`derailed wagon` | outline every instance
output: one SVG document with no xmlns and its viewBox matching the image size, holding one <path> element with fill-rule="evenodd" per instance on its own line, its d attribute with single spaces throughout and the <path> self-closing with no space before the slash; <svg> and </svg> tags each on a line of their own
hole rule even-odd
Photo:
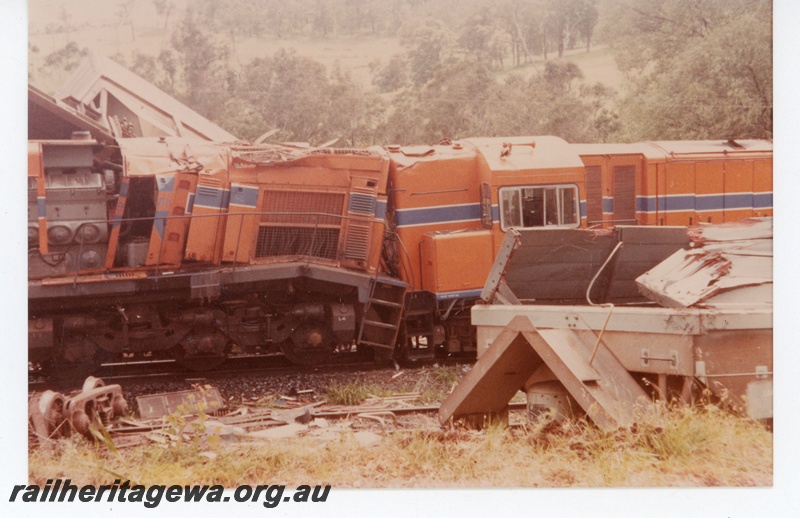
<svg viewBox="0 0 800 518">
<path fill-rule="evenodd" d="M 753 418 L 772 419 L 773 346 L 772 341 L 772 219 L 688 228 L 642 228 L 620 227 L 614 232 L 562 231 L 546 235 L 524 232 L 510 233 L 481 297 L 492 304 L 474 306 L 471 320 L 477 328 L 479 361 L 439 409 L 440 421 L 476 414 L 501 414 L 518 389 L 526 391 L 529 407 L 534 413 L 548 407 L 563 415 L 583 411 L 601 428 L 629 426 L 637 419 L 637 408 L 656 398 L 690 401 L 706 389 L 730 407 Z"/>
</svg>

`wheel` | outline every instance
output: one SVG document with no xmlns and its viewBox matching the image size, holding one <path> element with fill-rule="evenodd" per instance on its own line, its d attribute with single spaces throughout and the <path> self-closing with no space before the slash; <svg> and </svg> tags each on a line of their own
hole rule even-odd
<svg viewBox="0 0 800 518">
<path fill-rule="evenodd" d="M 207 371 L 218 367 L 224 363 L 227 358 L 227 351 L 229 347 L 229 341 L 226 336 L 216 329 L 212 328 L 196 328 L 191 331 L 171 350 L 171 354 L 178 364 L 192 371 Z"/>
<path fill-rule="evenodd" d="M 34 419 L 34 423 L 35 431 L 40 441 L 53 438 L 65 437 L 69 435 L 70 428 L 66 421 L 65 410 L 65 397 L 61 394 L 48 389 L 33 403 L 37 406 L 36 410 L 41 419 Z"/>
<path fill-rule="evenodd" d="M 65 338 L 48 362 L 45 369 L 48 374 L 57 380 L 63 382 L 71 382 L 84 379 L 97 370 L 100 366 L 105 352 L 98 347 L 87 336 L 73 335 Z"/>
<path fill-rule="evenodd" d="M 99 387 L 106 386 L 103 380 L 99 378 L 93 376 L 89 376 L 85 381 L 82 387 L 82 392 L 86 393 Z"/>
<path fill-rule="evenodd" d="M 335 347 L 332 340 L 332 334 L 323 324 L 308 324 L 301 326 L 291 333 L 290 338 L 281 344 L 281 349 L 285 356 L 292 362 L 299 365 L 318 365 L 329 361 L 334 353 Z"/>
</svg>

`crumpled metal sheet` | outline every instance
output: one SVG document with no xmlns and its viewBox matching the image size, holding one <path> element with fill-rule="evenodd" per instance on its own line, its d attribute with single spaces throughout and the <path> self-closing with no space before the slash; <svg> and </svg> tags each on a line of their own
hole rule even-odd
<svg viewBox="0 0 800 518">
<path fill-rule="evenodd" d="M 688 231 L 696 248 L 678 251 L 658 265 L 636 279 L 639 290 L 647 297 L 665 307 L 679 308 L 696 306 L 713 307 L 720 305 L 771 305 L 773 276 L 772 259 L 772 219 L 746 219 L 741 222 L 695 227 Z"/>
<path fill-rule="evenodd" d="M 221 142 L 234 142 L 238 138 L 180 102 L 151 83 L 110 59 L 95 52 L 85 57 L 54 95 L 56 99 L 69 103 L 81 111 L 98 112 L 98 121 L 117 137 L 147 137 L 165 135 L 178 136 L 191 139 Z M 98 105 L 96 99 L 102 96 L 109 97 L 109 102 Z"/>
<path fill-rule="evenodd" d="M 749 218 L 740 221 L 718 224 L 702 224 L 698 226 L 689 228 L 687 232 L 694 243 L 699 246 L 703 246 L 711 242 L 746 242 L 752 240 L 767 240 L 771 242 L 773 234 L 773 218 Z"/>
<path fill-rule="evenodd" d="M 125 158 L 125 171 L 128 176 L 151 176 L 164 173 L 187 172 L 203 172 L 228 171 L 228 151 L 226 145 L 194 140 L 189 140 L 171 137 L 161 138 L 138 138 L 118 139 L 122 154 Z"/>
</svg>

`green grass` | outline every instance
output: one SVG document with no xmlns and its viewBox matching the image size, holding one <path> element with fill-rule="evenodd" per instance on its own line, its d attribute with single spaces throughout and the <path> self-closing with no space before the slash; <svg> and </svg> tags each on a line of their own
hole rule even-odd
<svg viewBox="0 0 800 518">
<path fill-rule="evenodd" d="M 602 431 L 584 421 L 542 421 L 514 429 L 496 421 L 478 432 L 457 425 L 438 431 L 433 425 L 423 429 L 390 428 L 385 431 L 372 429 L 382 437 L 378 446 L 364 447 L 353 430 L 328 431 L 323 435 L 300 436 L 289 439 L 240 443 L 204 441 L 149 445 L 119 450 L 118 455 L 78 437 L 60 442 L 52 453 L 36 451 L 30 455 L 29 474 L 32 483 L 42 484 L 49 478 L 68 477 L 83 483 L 103 484 L 114 478 L 127 478 L 141 484 L 201 483 L 231 485 L 269 481 L 298 485 L 313 480 L 338 487 L 582 487 L 771 486 L 773 479 L 773 437 L 762 424 L 708 407 L 659 409 L 631 430 Z"/>
<path fill-rule="evenodd" d="M 388 397 L 396 393 L 374 385 L 366 385 L 355 382 L 349 382 L 347 383 L 335 383 L 327 387 L 326 394 L 326 400 L 329 405 L 339 405 L 352 406 L 361 404 L 370 397 Z"/>
</svg>

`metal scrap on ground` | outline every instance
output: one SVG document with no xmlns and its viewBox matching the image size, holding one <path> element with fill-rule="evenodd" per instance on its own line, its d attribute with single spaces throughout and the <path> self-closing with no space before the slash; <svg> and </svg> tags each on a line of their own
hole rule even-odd
<svg viewBox="0 0 800 518">
<path fill-rule="evenodd" d="M 207 386 L 198 389 L 141 396 L 136 398 L 140 416 L 144 420 L 160 418 L 166 415 L 177 413 L 188 415 L 196 414 L 201 410 L 208 414 L 213 414 L 223 409 L 225 405 L 218 390 L 213 387 Z"/>
<path fill-rule="evenodd" d="M 106 385 L 101 379 L 90 377 L 85 381 L 81 390 L 72 392 L 69 396 L 50 390 L 32 396 L 29 401 L 29 425 L 37 444 L 49 445 L 51 440 L 69 437 L 73 431 L 91 438 L 96 430 L 110 424 L 112 420 L 121 416 L 127 412 L 128 407 L 119 385 Z"/>
<path fill-rule="evenodd" d="M 29 412 L 32 431 L 42 444 L 50 444 L 49 440 L 68 436 L 74 428 L 91 438 L 84 417 L 76 419 L 70 411 L 77 403 L 90 401 L 96 415 L 88 416 L 91 423 L 97 417 L 115 448 L 129 447 L 149 442 L 170 443 L 215 435 L 224 440 L 258 440 L 286 438 L 313 433 L 328 441 L 342 431 L 364 428 L 370 423 L 385 428 L 391 424 L 395 429 L 398 425 L 397 413 L 436 412 L 437 406 L 414 406 L 409 403 L 420 398 L 420 393 L 403 393 L 385 397 L 372 396 L 359 405 L 327 405 L 324 401 L 310 402 L 301 398 L 312 394 L 314 390 L 297 390 L 298 397 L 268 395 L 259 399 L 254 406 L 245 404 L 226 414 L 222 414 L 225 404 L 217 388 L 208 385 L 189 390 L 160 393 L 136 397 L 139 418 L 126 417 L 127 408 L 119 385 L 105 386 L 102 380 L 90 377 L 84 384 L 83 390 L 68 397 L 49 391 L 31 398 Z M 362 437 L 356 439 L 367 445 L 376 444 L 376 438 L 370 436 L 367 440 Z M 333 418 L 341 423 L 333 426 L 328 422 Z"/>
</svg>

